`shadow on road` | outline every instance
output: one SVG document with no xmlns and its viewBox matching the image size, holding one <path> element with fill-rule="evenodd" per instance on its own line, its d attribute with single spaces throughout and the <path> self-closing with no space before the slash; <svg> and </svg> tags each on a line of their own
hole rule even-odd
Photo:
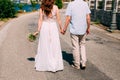
<svg viewBox="0 0 120 80">
<path fill-rule="evenodd" d="M 35 58 L 31 57 L 26 59 L 29 61 L 35 61 Z"/>
<path fill-rule="evenodd" d="M 67 51 L 62 51 L 62 55 L 64 60 L 67 61 L 71 66 L 73 63 L 73 55 L 70 53 L 65 52 Z"/>
</svg>

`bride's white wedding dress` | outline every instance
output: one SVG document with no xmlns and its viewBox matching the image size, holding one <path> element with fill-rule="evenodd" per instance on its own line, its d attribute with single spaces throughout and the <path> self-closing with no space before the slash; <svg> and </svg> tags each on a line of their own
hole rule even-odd
<svg viewBox="0 0 120 80">
<path fill-rule="evenodd" d="M 44 13 L 43 16 L 43 20 L 40 32 L 38 47 L 37 51 L 37 55 L 35 57 L 35 67 L 37 71 L 50 71 L 55 72 L 59 70 L 63 70 L 63 64 L 62 55 L 60 41 L 59 36 L 59 32 L 57 27 L 56 18 L 56 8 L 53 7 L 52 13 L 52 17 L 48 18 Z"/>
</svg>

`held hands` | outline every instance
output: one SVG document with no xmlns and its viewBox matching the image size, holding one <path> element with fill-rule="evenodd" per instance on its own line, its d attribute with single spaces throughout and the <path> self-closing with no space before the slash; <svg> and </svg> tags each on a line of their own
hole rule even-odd
<svg viewBox="0 0 120 80">
<path fill-rule="evenodd" d="M 61 28 L 60 31 L 60 33 L 64 35 L 66 31 L 66 30 Z"/>
</svg>

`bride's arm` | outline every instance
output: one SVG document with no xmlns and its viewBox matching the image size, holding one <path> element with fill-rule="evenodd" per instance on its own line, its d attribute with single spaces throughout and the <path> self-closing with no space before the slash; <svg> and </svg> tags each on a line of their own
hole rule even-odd
<svg viewBox="0 0 120 80">
<path fill-rule="evenodd" d="M 34 35 L 37 35 L 40 31 L 43 19 L 42 9 L 40 8 L 39 18 L 38 23 L 38 28 L 36 32 L 35 31 Z"/>
<path fill-rule="evenodd" d="M 59 23 L 60 30 L 62 30 L 62 25 L 60 17 L 59 10 L 57 6 L 55 6 L 56 10 L 56 14 L 58 25 Z"/>
</svg>

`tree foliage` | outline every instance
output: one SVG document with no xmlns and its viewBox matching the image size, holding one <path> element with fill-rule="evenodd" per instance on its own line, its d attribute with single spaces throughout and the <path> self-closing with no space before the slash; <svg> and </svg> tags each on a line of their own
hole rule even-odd
<svg viewBox="0 0 120 80">
<path fill-rule="evenodd" d="M 55 6 L 56 4 L 60 10 L 63 6 L 62 1 L 63 0 L 56 0 L 55 2 Z"/>
<path fill-rule="evenodd" d="M 16 13 L 14 5 L 13 1 L 12 3 L 11 0 L 0 0 L 0 18 L 5 18 L 14 17 L 15 13 Z"/>
</svg>

